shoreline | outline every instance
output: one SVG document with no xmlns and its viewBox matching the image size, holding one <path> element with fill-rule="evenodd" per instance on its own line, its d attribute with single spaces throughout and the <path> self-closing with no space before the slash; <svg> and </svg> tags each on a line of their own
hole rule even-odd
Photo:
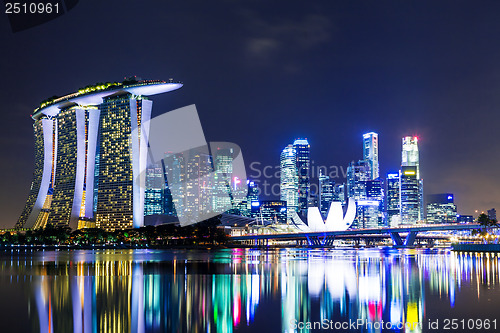
<svg viewBox="0 0 500 333">
<path fill-rule="evenodd" d="M 140 249 L 163 250 L 179 249 L 192 250 L 234 249 L 319 249 L 356 250 L 371 249 L 388 250 L 411 249 L 422 249 L 426 250 L 435 249 L 451 249 L 450 246 L 443 247 L 439 246 L 430 247 L 420 246 L 405 247 L 385 245 L 386 246 L 303 246 L 299 245 L 295 246 L 285 245 L 261 245 L 257 246 L 238 244 L 210 245 L 209 244 L 203 245 L 140 245 L 118 244 L 97 244 L 95 245 L 0 245 L 0 251 L 34 251 L 39 251 L 52 250 L 59 251 L 82 250 L 133 250 Z"/>
</svg>

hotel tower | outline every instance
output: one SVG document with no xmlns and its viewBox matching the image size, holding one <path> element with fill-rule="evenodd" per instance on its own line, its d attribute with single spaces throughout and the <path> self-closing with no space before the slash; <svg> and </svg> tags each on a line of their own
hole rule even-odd
<svg viewBox="0 0 500 333">
<path fill-rule="evenodd" d="M 108 230 L 113 230 L 144 226 L 144 213 L 145 173 L 147 158 L 149 124 L 153 102 L 147 98 L 152 95 L 169 92 L 180 88 L 183 84 L 163 81 L 138 81 L 134 77 L 121 83 L 108 83 L 89 86 L 59 98 L 52 98 L 41 103 L 32 116 L 35 140 L 35 170 L 26 204 L 16 225 L 17 228 L 41 228 L 47 225 L 60 226 L 68 226 L 74 229 L 86 226 L 94 226 Z"/>
</svg>

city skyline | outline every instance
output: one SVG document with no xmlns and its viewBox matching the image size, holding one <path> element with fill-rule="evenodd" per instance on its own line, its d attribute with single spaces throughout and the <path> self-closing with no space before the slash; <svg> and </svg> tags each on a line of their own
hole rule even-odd
<svg viewBox="0 0 500 333">
<path fill-rule="evenodd" d="M 152 144 L 147 142 L 152 105 L 147 96 L 179 89 L 183 84 L 161 81 L 144 81 L 133 77 L 122 82 L 91 85 L 59 98 L 54 97 L 43 101 L 33 114 L 36 152 L 35 174 L 26 205 L 15 228 L 39 228 L 48 225 L 69 226 L 73 229 L 94 226 L 110 230 L 144 226 L 144 216 L 170 215 L 180 219 L 196 212 L 237 210 L 237 214 L 252 216 L 247 205 L 253 200 L 236 201 L 223 194 L 230 190 L 239 191 L 241 180 L 233 174 L 234 149 L 215 145 L 212 151 L 195 149 L 187 155 L 166 153 L 163 162 L 146 162 L 146 150 L 138 148 Z M 304 216 L 308 215 L 308 207 L 317 207 L 325 219 L 331 203 L 335 201 L 346 204 L 347 198 L 353 198 L 358 206 L 354 227 L 362 228 L 396 224 L 413 224 L 424 219 L 423 181 L 419 176 L 419 153 L 417 137 L 406 136 L 402 138 L 401 163 L 398 179 L 399 222 L 394 220 L 391 188 L 389 172 L 386 185 L 379 174 L 379 155 L 378 133 L 371 132 L 362 134 L 362 161 L 348 163 L 345 182 L 331 175 L 325 166 L 318 166 L 316 175 L 310 156 L 311 146 L 306 138 L 298 138 L 284 148 L 280 156 L 280 202 L 262 200 L 260 207 L 260 216 L 268 201 L 270 210 L 286 211 L 284 221 L 292 219 L 296 212 Z M 172 182 L 180 184 L 195 174 L 197 179 L 171 194 L 167 174 Z M 141 182 L 134 181 L 141 173 L 137 170 L 142 164 L 144 169 Z M 207 179 L 204 174 L 214 169 L 214 178 Z M 142 126 L 138 137 L 134 129 L 136 125 Z M 260 184 L 260 178 L 247 180 Z M 311 186 L 311 180 L 317 180 L 318 186 Z M 126 149 L 130 137 L 133 145 Z M 267 193 L 263 193 L 263 199 L 269 199 Z M 133 146 L 136 140 L 140 146 Z"/>
<path fill-rule="evenodd" d="M 379 173 L 378 152 L 378 133 L 370 132 L 362 135 L 363 145 L 362 160 L 350 162 L 345 172 L 330 171 L 328 166 L 322 166 L 314 165 L 314 161 L 308 161 L 307 173 L 311 183 L 308 200 L 310 206 L 318 207 L 325 218 L 331 201 L 345 202 L 346 197 L 352 197 L 357 201 L 361 201 L 360 206 L 370 206 L 369 202 L 374 200 L 366 196 L 380 197 L 384 213 L 388 213 L 387 220 L 383 224 L 391 224 L 392 211 L 396 211 L 403 224 L 412 223 L 425 220 L 425 197 L 430 195 L 424 192 L 423 181 L 419 174 L 420 165 L 419 160 L 418 137 L 406 136 L 402 137 L 401 159 L 400 168 L 397 173 L 389 172 L 381 177 Z M 289 144 L 282 151 L 280 157 L 280 199 L 288 202 L 288 218 L 295 211 L 299 212 L 297 205 L 299 162 L 294 145 Z M 274 184 L 266 182 L 270 177 L 264 172 L 259 172 L 259 177 L 251 179 L 259 184 L 261 175 L 265 177 L 264 184 L 266 188 Z M 277 197 L 273 192 L 269 193 L 266 189 L 262 195 L 267 199 Z M 295 142 L 304 141 L 310 149 L 307 139 L 296 139 Z M 430 196 L 437 195 L 433 192 Z M 361 210 L 357 215 L 362 215 Z M 345 192 L 343 186 L 347 186 Z M 338 198 L 341 192 L 342 198 Z M 324 200 L 324 196 L 329 198 Z M 401 206 L 403 210 L 399 212 Z"/>
<path fill-rule="evenodd" d="M 500 205 L 500 181 L 497 176 L 498 157 L 495 135 L 500 116 L 496 111 L 500 103 L 497 58 L 500 48 L 496 41 L 500 28 L 496 13 L 500 11 L 500 3 L 489 2 L 471 10 L 471 6 L 453 1 L 434 3 L 402 3 L 397 1 L 359 5 L 349 2 L 316 1 L 313 5 L 301 2 L 271 3 L 264 2 L 236 3 L 196 1 L 192 3 L 127 3 L 117 7 L 111 3 L 83 2 L 59 18 L 25 31 L 12 34 L 5 14 L 0 20 L 0 38 L 7 47 L 2 56 L 3 88 L 0 93 L 4 118 L 0 126 L 1 182 L 4 186 L 0 194 L 1 227 L 11 227 L 22 211 L 33 173 L 34 149 L 30 116 L 34 106 L 50 95 L 62 95 L 91 82 L 117 81 L 131 75 L 153 78 L 177 78 L 186 84 L 177 95 L 155 99 L 156 112 L 160 113 L 194 103 L 198 106 L 206 137 L 211 141 L 224 140 L 237 143 L 245 152 L 245 161 L 275 166 L 277 156 L 291 137 L 307 137 L 312 146 L 311 159 L 318 165 L 344 165 L 359 158 L 358 136 L 371 131 L 381 134 L 379 157 L 381 175 L 385 175 L 391 166 L 399 165 L 400 140 L 404 135 L 419 136 L 421 171 L 428 193 L 453 192 L 460 212 L 484 211 Z M 74 40 L 76 35 L 81 45 L 91 45 L 100 52 L 76 52 L 69 58 L 56 47 L 61 41 Z M 141 47 L 131 47 L 130 43 L 116 43 L 112 48 L 105 39 L 94 38 L 105 33 L 122 35 L 141 42 Z M 94 17 L 93 25 L 88 25 L 88 17 Z M 127 19 L 135 24 L 123 25 Z M 488 156 L 488 163 L 480 163 Z"/>
<path fill-rule="evenodd" d="M 170 191 L 166 180 L 168 171 L 171 177 L 180 172 L 181 179 L 186 177 L 181 169 L 172 170 L 173 163 L 147 163 L 145 175 L 145 192 L 140 200 L 142 213 L 138 214 L 135 191 L 130 193 L 130 214 L 119 222 L 114 215 L 118 210 L 110 206 L 96 205 L 106 197 L 106 189 L 97 190 L 103 176 L 110 178 L 106 183 L 112 183 L 117 175 L 99 172 L 104 167 L 107 171 L 112 165 L 103 164 L 101 154 L 114 156 L 115 160 L 124 160 L 124 151 L 117 152 L 108 149 L 128 140 L 128 134 L 123 138 L 117 138 L 110 130 L 113 126 L 106 115 L 113 113 L 112 119 L 126 125 L 132 113 L 128 105 L 137 104 L 138 112 L 146 119 L 150 118 L 152 102 L 141 96 L 142 90 L 147 94 L 179 89 L 183 84 L 166 83 L 162 81 L 136 81 L 129 83 L 122 83 L 97 84 L 57 99 L 52 98 L 41 103 L 34 113 L 35 144 L 37 148 L 34 179 L 25 209 L 16 224 L 17 228 L 40 228 L 49 223 L 53 225 L 69 225 L 74 229 L 84 227 L 91 222 L 106 229 L 125 228 L 132 226 L 144 226 L 144 217 L 150 215 L 171 215 L 180 217 L 193 210 L 185 205 L 196 204 L 203 211 L 208 204 L 207 209 L 222 212 L 225 208 L 240 209 L 237 202 L 229 202 L 230 197 L 219 196 L 218 192 L 226 192 L 228 186 L 233 187 L 232 167 L 233 149 L 217 147 L 213 155 L 206 155 L 207 167 L 215 169 L 213 184 L 208 185 L 215 198 L 187 198 L 193 196 L 189 189 L 183 188 L 184 203 L 168 198 L 165 189 Z M 383 225 L 411 224 L 425 220 L 423 190 L 423 181 L 420 177 L 418 138 L 409 136 L 402 137 L 401 162 L 398 180 L 398 206 L 400 210 L 398 220 L 393 220 L 390 186 L 395 174 L 388 172 L 386 182 L 379 174 L 378 145 L 378 132 L 369 132 L 362 135 L 362 160 L 350 162 L 345 173 L 346 177 L 331 177 L 326 166 L 315 166 L 310 157 L 310 145 L 307 138 L 298 138 L 284 148 L 280 157 L 280 189 L 279 198 L 286 206 L 288 220 L 297 212 L 305 217 L 308 207 L 318 207 L 325 218 L 331 201 L 346 202 L 346 198 L 355 198 L 357 205 L 357 214 L 354 227 L 379 227 Z M 270 200 L 268 193 L 259 193 L 263 202 L 278 203 Z M 113 170 L 127 170 L 127 162 L 113 166 Z M 104 139 L 108 132 L 115 142 L 107 145 Z M 68 185 L 55 184 L 68 177 L 72 179 Z M 261 183 L 259 178 L 249 178 L 249 182 Z M 159 84 L 175 88 L 153 88 Z M 107 194 L 114 196 L 126 193 L 121 190 L 116 193 Z M 123 96 L 115 96 L 114 90 L 121 91 Z M 143 102 L 149 103 L 145 110 L 141 111 Z M 103 209 L 112 219 L 103 217 Z M 89 145 L 82 146 L 82 140 L 88 141 Z M 132 157 L 133 147 L 129 159 L 134 160 L 139 157 Z M 316 181 L 318 186 L 311 186 L 311 181 Z M 78 105 L 70 104 L 72 100 L 78 101 Z M 378 201 L 378 208 L 370 207 Z M 77 164 L 76 170 L 68 167 Z M 86 194 L 86 187 L 92 195 Z M 196 163 L 198 170 L 201 162 Z M 189 163 L 183 166 L 189 169 Z M 208 186 L 199 184 L 200 188 Z"/>
<path fill-rule="evenodd" d="M 185 156 L 165 153 L 163 162 L 146 161 L 148 153 L 143 147 L 148 147 L 149 121 L 151 117 L 152 103 L 147 96 L 179 89 L 183 84 L 163 81 L 154 81 L 131 77 L 120 83 L 101 83 L 90 85 L 62 97 L 52 97 L 42 102 L 32 115 L 35 134 L 36 158 L 34 177 L 26 205 L 15 228 L 42 228 L 49 224 L 56 226 L 69 226 L 73 229 L 94 226 L 110 230 L 144 226 L 144 217 L 151 215 L 167 215 L 199 221 L 193 214 L 236 210 L 239 214 L 251 216 L 246 199 L 241 203 L 223 194 L 232 189 L 238 192 L 240 179 L 233 174 L 234 148 L 211 147 L 214 151 L 196 148 Z M 394 220 L 390 177 L 394 175 L 388 172 L 386 184 L 380 174 L 378 132 L 370 132 L 362 134 L 362 160 L 350 162 L 344 177 L 332 177 L 326 166 L 315 166 L 311 158 L 311 146 L 307 138 L 297 138 L 283 149 L 280 156 L 280 201 L 261 200 L 260 216 L 267 201 L 273 207 L 277 205 L 286 210 L 284 221 L 292 219 L 296 212 L 304 216 L 308 215 L 308 207 L 317 207 L 325 219 L 332 201 L 346 202 L 347 198 L 353 198 L 357 204 L 354 228 L 370 228 L 396 224 L 412 224 L 425 220 L 423 180 L 420 176 L 418 137 L 406 136 L 402 138 L 401 161 L 398 179 L 398 220 Z M 196 174 L 198 179 L 177 189 L 176 200 L 172 198 L 167 180 L 167 173 L 176 186 Z M 207 179 L 204 174 L 214 169 L 214 178 Z M 259 184 L 261 179 L 250 176 L 249 180 Z M 269 193 L 260 193 L 263 199 L 269 199 Z M 135 134 L 138 125 L 142 129 Z M 144 168 L 144 175 L 139 169 Z"/>
</svg>

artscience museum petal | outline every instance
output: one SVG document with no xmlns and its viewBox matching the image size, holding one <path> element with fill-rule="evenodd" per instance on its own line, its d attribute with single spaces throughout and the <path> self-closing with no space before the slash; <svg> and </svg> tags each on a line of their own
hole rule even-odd
<svg viewBox="0 0 500 333">
<path fill-rule="evenodd" d="M 318 207 L 309 207 L 307 213 L 307 226 L 302 221 L 298 222 L 298 216 L 295 216 L 292 220 L 299 231 L 325 232 L 330 231 L 343 231 L 348 229 L 352 224 L 354 220 L 356 212 L 356 204 L 355 199 L 349 198 L 345 216 L 340 202 L 332 202 L 325 222 Z"/>
</svg>

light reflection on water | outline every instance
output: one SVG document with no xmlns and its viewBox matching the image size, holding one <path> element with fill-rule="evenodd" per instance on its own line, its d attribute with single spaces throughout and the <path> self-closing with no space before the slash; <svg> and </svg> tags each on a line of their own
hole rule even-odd
<svg viewBox="0 0 500 333">
<path fill-rule="evenodd" d="M 1 295 L 16 286 L 25 292 L 15 301 L 28 311 L 27 329 L 36 332 L 248 332 L 294 332 L 293 322 L 319 322 L 325 319 L 342 322 L 362 320 L 389 323 L 383 331 L 406 332 L 430 332 L 427 326 L 428 321 L 440 318 L 484 318 L 495 319 L 500 302 L 499 273 L 499 256 L 489 254 L 460 254 L 443 251 L 401 250 L 330 250 L 296 249 L 263 250 L 249 249 L 230 249 L 213 251 L 161 250 L 133 250 L 6 252 L 0 255 L 0 289 Z M 358 328 L 350 331 L 381 332 L 375 328 Z M 0 303 L 13 301 L 3 298 Z M 316 331 L 305 329 L 300 332 Z"/>
</svg>

